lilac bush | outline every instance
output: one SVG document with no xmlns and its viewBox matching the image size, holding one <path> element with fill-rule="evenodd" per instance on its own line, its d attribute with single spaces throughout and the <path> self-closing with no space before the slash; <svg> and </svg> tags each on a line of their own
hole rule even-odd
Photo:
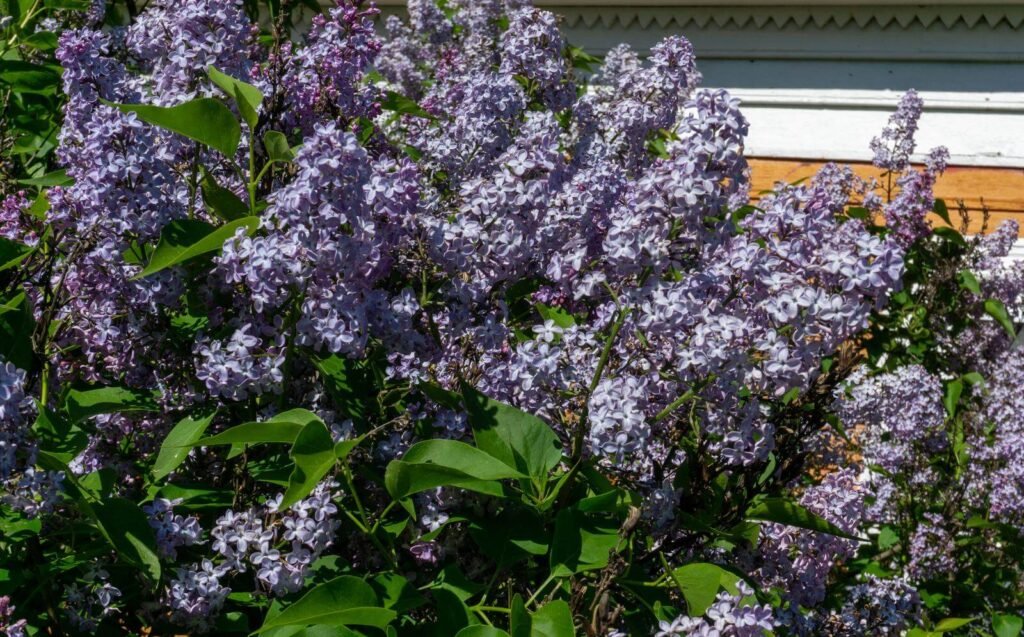
<svg viewBox="0 0 1024 637">
<path fill-rule="evenodd" d="M 910 163 L 922 102 L 910 92 L 872 147 L 883 180 L 861 181 L 849 168 L 827 163 L 811 179 L 752 198 L 744 146 L 749 124 L 728 92 L 703 88 L 692 45 L 675 35 L 654 46 L 647 60 L 621 45 L 600 61 L 564 41 L 556 16 L 520 0 L 409 2 L 408 23 L 359 0 L 340 0 L 295 35 L 292 8 L 271 4 L 261 23 L 256 2 L 152 2 L 123 25 L 84 17 L 67 23 L 56 42 L 64 95 L 53 185 L 9 195 L 0 206 L 0 301 L 0 530 L 0 627 L 7 631 L 175 634 L 643 635 L 869 635 L 946 629 L 953 614 L 1014 626 L 1023 591 L 1012 558 L 1024 504 L 1013 324 L 1021 315 L 1021 270 L 1001 263 L 1016 229 L 969 241 L 954 229 L 932 230 L 928 213 L 949 214 L 932 193 L 949 154 L 936 148 L 922 168 Z"/>
</svg>

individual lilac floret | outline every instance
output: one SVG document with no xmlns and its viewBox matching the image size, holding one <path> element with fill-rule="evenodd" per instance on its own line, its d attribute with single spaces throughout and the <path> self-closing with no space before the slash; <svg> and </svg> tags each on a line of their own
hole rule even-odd
<svg viewBox="0 0 1024 637">
<path fill-rule="evenodd" d="M 871 148 L 874 153 L 873 164 L 878 167 L 894 173 L 902 173 L 908 166 L 915 147 L 915 137 L 918 127 L 918 122 L 923 110 L 924 103 L 915 90 L 909 90 L 901 97 L 896 111 L 889 119 L 880 137 L 875 137 L 871 143 Z"/>
<path fill-rule="evenodd" d="M 420 542 L 413 545 L 409 548 L 409 552 L 420 567 L 433 567 L 439 565 L 442 555 L 441 547 L 437 542 Z"/>
</svg>

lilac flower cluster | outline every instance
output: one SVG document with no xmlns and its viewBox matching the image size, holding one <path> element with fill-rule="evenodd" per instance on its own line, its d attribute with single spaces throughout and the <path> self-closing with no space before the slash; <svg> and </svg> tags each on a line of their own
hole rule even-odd
<svg viewBox="0 0 1024 637">
<path fill-rule="evenodd" d="M 329 14 L 315 16 L 304 47 L 293 49 L 290 43 L 285 45 L 281 62 L 288 67 L 279 79 L 288 101 L 286 124 L 299 127 L 307 134 L 313 131 L 314 127 L 340 118 L 344 121 L 360 117 L 374 116 L 375 112 L 374 92 L 360 84 L 363 75 L 373 61 L 381 45 L 374 33 L 373 18 L 378 12 L 375 8 L 365 8 L 358 2 L 338 2 L 337 6 L 329 10 Z"/>
<path fill-rule="evenodd" d="M 788 615 L 789 626 L 796 634 L 803 635 L 826 634 L 838 637 L 899 636 L 919 621 L 922 611 L 922 603 L 918 591 L 906 581 L 900 578 L 882 579 L 873 575 L 867 575 L 862 583 L 858 583 L 847 588 L 840 608 L 830 610 L 825 614 L 810 613 L 802 616 Z"/>
<path fill-rule="evenodd" d="M 695 617 L 680 616 L 670 621 L 661 621 L 655 636 L 660 637 L 691 636 L 698 637 L 760 637 L 771 634 L 776 625 L 770 606 L 751 603 L 754 591 L 742 580 L 736 583 L 737 593 L 719 592 L 714 603 L 707 609 L 703 616 Z"/>
<path fill-rule="evenodd" d="M 473 442 L 470 417 L 426 388 L 456 391 L 464 384 L 544 419 L 575 466 L 593 466 L 639 496 L 642 525 L 681 558 L 693 540 L 686 483 L 717 477 L 746 489 L 770 480 L 789 486 L 793 440 L 822 425 L 835 380 L 828 370 L 902 287 L 907 251 L 931 232 L 925 220 L 948 155 L 936 150 L 922 172 L 909 167 L 921 102 L 909 93 L 874 148 L 877 164 L 896 176 L 886 204 L 848 169 L 829 164 L 803 185 L 779 185 L 752 205 L 744 144 L 749 128 L 736 99 L 723 90 L 702 89 L 692 45 L 679 35 L 656 44 L 646 60 L 624 46 L 611 51 L 586 88 L 554 15 L 518 0 L 410 0 L 408 24 L 390 17 L 383 39 L 375 32 L 376 7 L 356 0 L 343 0 L 315 19 L 305 39 L 263 48 L 240 0 L 158 0 L 123 32 L 83 28 L 62 33 L 58 49 L 67 101 L 57 156 L 74 183 L 46 191 L 48 234 L 28 215 L 29 199 L 15 195 L 0 205 L 0 237 L 34 246 L 44 242 L 54 267 L 32 271 L 22 284 L 35 318 L 49 321 L 38 387 L 25 387 L 27 374 L 0 359 L 0 469 L 6 503 L 33 517 L 60 505 L 60 473 L 36 468 L 27 428 L 37 394 L 45 409 L 58 406 L 52 386 L 111 385 L 160 395 L 156 413 L 87 415 L 88 441 L 67 465 L 76 478 L 105 468 L 119 475 L 116 494 L 134 497 L 149 483 L 141 473 L 172 426 L 197 406 L 219 408 L 210 433 L 237 422 L 264 421 L 291 406 L 316 410 L 336 444 L 366 434 L 372 450 L 351 455 L 374 476 L 422 439 Z M 194 631 L 211 630 L 233 587 L 282 598 L 304 588 L 314 562 L 335 545 L 341 495 L 328 475 L 306 499 L 284 511 L 263 484 L 238 487 L 232 476 L 234 456 L 199 447 L 188 458 L 238 499 L 208 530 L 178 501 L 156 498 L 143 507 L 168 574 L 162 583 L 161 614 Z M 886 374 L 859 373 L 833 406 L 862 443 L 865 460 L 889 475 L 865 480 L 846 467 L 803 489 L 800 505 L 850 534 L 893 519 L 898 476 L 924 484 L 933 477 L 923 457 L 949 450 L 940 376 L 909 364 Z M 752 550 L 739 548 L 757 585 L 782 592 L 778 618 L 742 581 L 736 594 L 721 593 L 705 615 L 661 622 L 658 635 L 763 635 L 794 609 L 819 606 L 859 544 L 850 538 L 765 522 Z M 173 106 L 197 97 L 223 97 L 207 75 L 210 66 L 259 88 L 265 98 L 237 156 L 222 156 L 105 101 Z M 252 228 L 241 228 L 215 251 L 143 278 L 142 271 L 170 222 L 224 224 L 211 202 L 207 176 L 235 195 L 248 190 Z M 446 534 L 477 501 L 453 487 L 415 494 L 417 521 L 401 531 L 402 558 L 429 572 L 462 551 L 462 535 Z M 850 589 L 841 610 L 816 611 L 814 627 L 842 625 L 841 634 L 890 634 L 912 624 L 920 610 L 913 588 L 873 578 Z M 1015 454 L 1024 425 L 1002 427 L 985 445 L 974 437 L 968 461 L 984 468 L 987 479 L 967 486 L 968 498 L 991 500 L 994 517 L 1024 520 L 1024 478 Z M 65 607 L 74 624 L 87 632 L 117 612 L 121 591 L 99 569 L 68 590 Z M 909 575 L 918 581 L 949 572 L 952 534 L 937 518 L 913 531 Z M 1010 306 L 1024 290 L 997 262 L 1013 231 L 986 243 L 991 293 Z M 1024 412 L 1013 389 L 1024 369 L 1007 363 L 1014 376 L 992 388 L 985 417 L 1003 422 Z M 886 217 L 888 231 L 843 214 L 859 198 Z M 979 348 L 1012 358 L 998 329 L 978 324 Z M 293 154 L 266 164 L 269 132 L 282 134 Z M 377 508 L 384 493 L 372 479 L 365 502 Z M 334 397 L 347 391 L 356 395 L 355 408 Z M 375 389 L 354 388 L 364 373 Z"/>
<path fill-rule="evenodd" d="M 760 545 L 757 550 L 755 575 L 764 586 L 778 586 L 792 605 L 814 607 L 824 600 L 833 568 L 854 556 L 858 542 L 829 534 L 770 523 L 762 527 Z M 845 533 L 855 533 L 864 520 L 864 506 L 865 490 L 859 486 L 855 473 L 849 468 L 829 474 L 819 485 L 808 488 L 799 502 L 809 510 L 835 525 Z"/>
<path fill-rule="evenodd" d="M 949 443 L 944 426 L 946 415 L 942 402 L 942 382 L 918 364 L 900 368 L 890 373 L 867 377 L 860 373 L 851 378 L 849 392 L 838 400 L 837 410 L 847 427 L 863 429 L 861 443 L 867 462 L 877 464 L 890 474 L 898 474 L 912 480 L 929 481 L 927 466 L 922 466 L 919 460 L 946 448 Z"/>
<path fill-rule="evenodd" d="M 178 569 L 165 592 L 165 602 L 177 621 L 200 631 L 205 631 L 211 627 L 231 590 L 225 582 L 236 575 L 251 574 L 259 593 L 280 597 L 301 590 L 305 584 L 310 565 L 333 544 L 339 522 L 335 519 L 338 509 L 333 500 L 336 496 L 331 483 L 323 482 L 311 496 L 297 503 L 286 512 L 277 510 L 283 494 L 261 506 L 242 511 L 229 510 L 219 517 L 210 531 L 212 554 L 195 563 Z M 175 515 L 167 502 L 156 502 L 150 515 L 159 515 L 150 523 L 157 529 L 161 547 L 171 550 L 197 544 L 202 532 L 196 520 Z"/>
<path fill-rule="evenodd" d="M 94 567 L 87 572 L 82 581 L 73 583 L 66 591 L 65 600 L 66 604 L 65 613 L 69 623 L 78 630 L 85 632 L 95 631 L 103 619 L 118 612 L 117 602 L 122 596 L 122 591 L 110 584 L 108 572 L 101 567 Z"/>
<path fill-rule="evenodd" d="M 184 546 L 192 546 L 201 542 L 201 529 L 198 518 L 194 516 L 183 516 L 173 513 L 175 503 L 162 497 L 143 507 L 143 511 L 149 516 L 149 524 L 154 529 L 158 548 L 162 556 L 172 560 L 176 559 L 178 548 Z"/>
<path fill-rule="evenodd" d="M 25 637 L 27 620 L 22 619 L 12 621 L 12 617 L 16 608 L 11 603 L 10 596 L 0 596 L 0 633 L 7 637 Z"/>
<path fill-rule="evenodd" d="M 181 3 L 170 0 L 163 0 L 151 4 L 127 30 L 125 44 L 133 61 L 142 69 L 146 76 L 141 89 L 158 105 L 178 104 L 196 96 L 213 95 L 212 87 L 205 79 L 206 68 L 212 66 L 234 77 L 246 77 L 252 63 L 247 54 L 247 45 L 252 31 L 241 0 L 210 0 Z"/>
</svg>

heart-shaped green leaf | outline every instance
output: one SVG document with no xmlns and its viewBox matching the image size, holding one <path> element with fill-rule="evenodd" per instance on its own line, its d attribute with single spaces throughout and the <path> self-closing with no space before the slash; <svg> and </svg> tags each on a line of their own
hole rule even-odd
<svg viewBox="0 0 1024 637">
<path fill-rule="evenodd" d="M 220 151 L 229 158 L 233 158 L 238 147 L 241 136 L 241 129 L 239 123 L 229 108 L 214 98 L 198 98 L 176 106 L 164 107 L 140 104 L 111 104 L 125 113 L 134 113 L 143 121 L 186 137 Z"/>
<path fill-rule="evenodd" d="M 259 217 L 250 216 L 241 218 L 218 227 L 196 220 L 177 220 L 171 222 L 162 230 L 160 240 L 151 257 L 149 263 L 136 278 L 146 277 L 199 256 L 220 250 L 225 242 L 233 236 L 239 228 L 245 228 L 246 234 L 252 235 L 259 226 Z"/>
<path fill-rule="evenodd" d="M 395 611 L 381 607 L 373 588 L 361 579 L 351 576 L 342 576 L 315 587 L 297 601 L 273 617 L 267 619 L 257 633 L 263 633 L 272 629 L 287 626 L 303 626 L 318 625 L 341 626 L 353 625 L 374 627 L 382 629 L 395 619 L 396 615 Z"/>
</svg>

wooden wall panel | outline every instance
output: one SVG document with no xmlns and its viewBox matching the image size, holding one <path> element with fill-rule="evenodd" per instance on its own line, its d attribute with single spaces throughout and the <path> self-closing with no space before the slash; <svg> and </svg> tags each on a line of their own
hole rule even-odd
<svg viewBox="0 0 1024 637">
<path fill-rule="evenodd" d="M 980 230 L 980 212 L 985 205 L 991 212 L 990 231 L 1004 219 L 1016 219 L 1024 230 L 1024 169 L 968 167 L 951 166 L 936 185 L 936 195 L 946 201 L 952 211 L 961 199 L 973 213 L 970 231 Z M 760 191 L 767 190 L 780 181 L 790 183 L 812 176 L 820 166 L 821 162 L 759 158 L 751 159 L 752 194 L 755 199 Z M 864 178 L 879 177 L 880 171 L 868 163 L 850 163 L 856 173 Z"/>
</svg>

